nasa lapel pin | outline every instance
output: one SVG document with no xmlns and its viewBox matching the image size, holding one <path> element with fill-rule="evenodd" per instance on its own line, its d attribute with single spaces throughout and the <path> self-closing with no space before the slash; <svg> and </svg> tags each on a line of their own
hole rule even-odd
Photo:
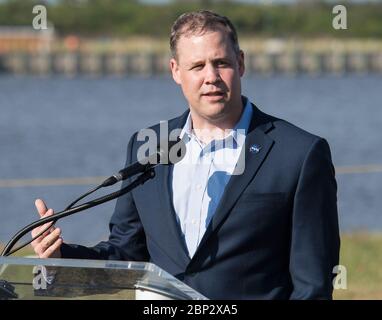
<svg viewBox="0 0 382 320">
<path fill-rule="evenodd" d="M 261 151 L 261 146 L 255 144 L 253 145 L 249 148 L 249 150 L 250 152 L 255 154 L 259 153 L 260 149 Z"/>
</svg>

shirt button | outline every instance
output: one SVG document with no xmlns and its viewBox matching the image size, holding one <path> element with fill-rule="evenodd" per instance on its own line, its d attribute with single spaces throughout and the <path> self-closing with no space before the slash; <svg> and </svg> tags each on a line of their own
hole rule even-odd
<svg viewBox="0 0 382 320">
<path fill-rule="evenodd" d="M 196 224 L 196 220 L 194 219 L 191 221 L 194 226 Z"/>
<path fill-rule="evenodd" d="M 201 190 L 202 187 L 201 184 L 197 184 L 196 187 L 197 190 Z"/>
</svg>

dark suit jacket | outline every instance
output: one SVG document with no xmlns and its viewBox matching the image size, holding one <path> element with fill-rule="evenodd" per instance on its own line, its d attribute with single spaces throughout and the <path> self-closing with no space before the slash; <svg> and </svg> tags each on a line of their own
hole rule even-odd
<svg viewBox="0 0 382 320">
<path fill-rule="evenodd" d="M 245 174 L 231 176 L 218 207 L 193 258 L 189 258 L 172 203 L 169 176 L 171 166 L 156 166 L 156 177 L 128 194 L 119 198 L 110 223 L 110 239 L 91 248 L 64 244 L 61 249 L 64 258 L 79 258 L 148 261 L 152 262 L 211 299 L 330 299 L 332 295 L 333 267 L 339 263 L 339 237 L 335 175 L 329 147 L 325 140 L 304 131 L 285 121 L 265 114 L 253 105 L 253 116 L 245 144 Z M 138 160 L 136 156 L 139 145 L 135 134 L 129 141 L 126 165 Z M 183 127 L 189 111 L 169 122 L 169 130 Z M 249 147 L 255 144 L 261 147 L 258 153 L 249 152 Z M 152 128 L 159 134 L 159 124 Z"/>
</svg>

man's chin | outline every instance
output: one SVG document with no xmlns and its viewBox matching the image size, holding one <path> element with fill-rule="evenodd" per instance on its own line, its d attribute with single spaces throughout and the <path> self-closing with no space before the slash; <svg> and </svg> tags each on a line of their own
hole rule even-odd
<svg viewBox="0 0 382 320">
<path fill-rule="evenodd" d="M 204 101 L 202 101 L 203 106 L 208 110 L 208 109 L 217 110 L 221 110 L 225 109 L 227 104 L 228 104 L 227 100 L 223 97 L 217 98 L 218 97 L 214 97 L 214 99 L 204 99 Z"/>
</svg>

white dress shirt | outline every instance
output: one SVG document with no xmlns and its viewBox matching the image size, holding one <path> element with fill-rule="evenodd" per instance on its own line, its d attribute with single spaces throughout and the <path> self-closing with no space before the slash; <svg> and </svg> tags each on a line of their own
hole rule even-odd
<svg viewBox="0 0 382 320">
<path fill-rule="evenodd" d="M 182 160 L 174 165 L 171 176 L 172 198 L 174 207 L 190 257 L 193 256 L 214 214 L 227 184 L 236 167 L 245 139 L 252 116 L 252 107 L 250 101 L 244 97 L 245 105 L 240 119 L 234 128 L 222 140 L 214 140 L 206 145 L 201 142 L 193 132 L 191 115 L 189 115 L 180 135 L 186 146 L 186 155 Z"/>
</svg>

